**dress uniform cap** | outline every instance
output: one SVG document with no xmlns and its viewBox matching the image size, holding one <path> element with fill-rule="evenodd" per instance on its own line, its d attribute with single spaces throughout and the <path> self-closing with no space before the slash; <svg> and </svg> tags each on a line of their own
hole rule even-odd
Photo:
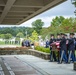
<svg viewBox="0 0 76 75">
<path fill-rule="evenodd" d="M 64 35 L 67 36 L 67 34 Z"/>
<path fill-rule="evenodd" d="M 74 33 L 70 33 L 70 35 L 74 35 Z"/>
<path fill-rule="evenodd" d="M 51 36 L 54 36 L 54 34 L 51 34 Z"/>
<path fill-rule="evenodd" d="M 60 35 L 58 32 L 57 35 Z"/>
<path fill-rule="evenodd" d="M 61 35 L 66 35 L 63 33 L 61 33 Z"/>
</svg>

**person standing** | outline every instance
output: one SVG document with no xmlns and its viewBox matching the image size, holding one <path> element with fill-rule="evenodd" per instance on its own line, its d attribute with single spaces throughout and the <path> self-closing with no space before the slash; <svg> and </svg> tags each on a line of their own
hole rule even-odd
<svg viewBox="0 0 76 75">
<path fill-rule="evenodd" d="M 66 53 L 67 48 L 65 35 L 63 32 L 61 35 L 60 48 L 60 59 L 59 63 L 62 63 L 63 59 L 65 63 L 68 63 L 68 61 Z"/>
<path fill-rule="evenodd" d="M 70 64 L 71 58 L 74 63 L 75 59 L 75 48 L 74 39 L 75 41 L 74 37 L 74 33 L 70 33 L 70 36 L 68 44 L 69 56 L 68 61 Z"/>
<path fill-rule="evenodd" d="M 76 36 L 74 39 L 75 49 L 76 52 Z M 75 62 L 76 60 L 76 53 L 75 55 Z"/>
<path fill-rule="evenodd" d="M 54 61 L 57 61 L 55 51 L 53 51 L 52 45 L 55 41 L 56 43 L 56 40 L 53 33 L 52 35 L 51 33 L 50 42 L 49 40 L 50 50 L 50 61 L 52 62 L 54 58 Z"/>
<path fill-rule="evenodd" d="M 49 40 L 47 38 L 46 42 L 46 46 L 44 47 L 49 48 Z"/>
<path fill-rule="evenodd" d="M 25 40 L 23 40 L 21 45 L 22 45 L 23 48 L 25 45 Z"/>
<path fill-rule="evenodd" d="M 76 49 L 76 38 L 74 38 L 75 40 L 74 45 L 75 43 L 75 51 Z"/>
<path fill-rule="evenodd" d="M 58 57 L 57 61 L 59 62 L 60 58 L 60 44 L 61 38 L 60 34 L 57 34 L 56 42 L 57 50 L 58 50 L 57 53 L 57 57 Z"/>
</svg>

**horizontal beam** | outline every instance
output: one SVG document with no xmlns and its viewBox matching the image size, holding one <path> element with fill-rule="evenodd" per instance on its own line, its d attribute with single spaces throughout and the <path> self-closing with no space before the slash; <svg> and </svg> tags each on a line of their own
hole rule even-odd
<svg viewBox="0 0 76 75">
<path fill-rule="evenodd" d="M 9 15 L 28 15 L 30 14 L 23 12 L 25 13 L 21 12 L 10 12 L 6 15 L 8 16 Z"/>
<path fill-rule="evenodd" d="M 10 23 L 11 21 L 11 23 L 20 21 L 18 18 L 17 20 L 13 19 L 14 20 L 11 19 L 7 20 L 9 19 L 4 19 L 3 23 L 4 22 L 6 22 Z"/>
<path fill-rule="evenodd" d="M 0 6 L 5 6 L 5 4 L 0 4 Z"/>
<path fill-rule="evenodd" d="M 15 19 L 13 20 L 18 19 L 24 19 L 22 18 L 4 18 L 7 19 Z"/>
<path fill-rule="evenodd" d="M 27 13 L 34 13 L 36 11 L 8 11 L 11 12 L 16 12 Z"/>
<path fill-rule="evenodd" d="M 14 3 L 13 7 L 34 7 L 38 8 L 36 7 L 40 8 L 44 6 L 44 4 L 43 0 L 27 0 L 29 1 L 25 0 L 18 0 Z"/>
<path fill-rule="evenodd" d="M 31 5 L 14 5 L 11 7 L 22 7 L 33 8 L 42 8 L 43 6 Z"/>
<path fill-rule="evenodd" d="M 7 15 L 7 17 L 12 16 L 23 16 L 24 17 L 29 15 Z"/>
<path fill-rule="evenodd" d="M 37 9 L 39 8 L 28 8 L 24 7 L 26 8 L 18 7 L 20 8 L 16 7 L 13 7 L 9 10 L 12 11 L 35 11 Z"/>
</svg>

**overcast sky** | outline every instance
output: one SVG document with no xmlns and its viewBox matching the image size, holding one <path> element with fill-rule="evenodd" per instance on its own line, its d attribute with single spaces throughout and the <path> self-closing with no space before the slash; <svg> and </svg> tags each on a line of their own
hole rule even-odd
<svg viewBox="0 0 76 75">
<path fill-rule="evenodd" d="M 53 21 L 51 20 L 57 16 L 64 16 L 65 18 L 74 17 L 75 17 L 74 10 L 75 12 L 75 8 L 74 5 L 71 4 L 71 0 L 66 0 L 68 1 L 64 2 L 61 4 L 43 13 L 25 22 L 18 26 L 32 27 L 31 23 L 36 20 L 38 19 L 42 19 L 42 20 L 44 23 L 44 27 L 46 27 L 50 26 L 50 22 Z"/>
</svg>

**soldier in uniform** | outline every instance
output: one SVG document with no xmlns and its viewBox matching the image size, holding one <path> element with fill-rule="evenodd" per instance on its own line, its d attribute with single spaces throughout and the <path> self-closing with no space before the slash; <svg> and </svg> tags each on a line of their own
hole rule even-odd
<svg viewBox="0 0 76 75">
<path fill-rule="evenodd" d="M 74 41 L 75 47 L 75 52 L 76 50 L 76 37 L 73 39 L 75 39 L 75 43 Z M 76 54 L 75 56 L 75 62 L 76 60 Z"/>
<path fill-rule="evenodd" d="M 70 64 L 71 58 L 74 63 L 75 59 L 75 50 L 74 37 L 74 33 L 70 33 L 70 37 L 68 43 L 69 56 L 68 61 Z"/>
<path fill-rule="evenodd" d="M 75 49 L 76 51 L 76 36 L 74 39 Z"/>
<path fill-rule="evenodd" d="M 61 33 L 61 37 L 60 46 L 60 59 L 59 63 L 62 63 L 62 59 L 63 60 L 66 62 L 64 63 L 68 63 L 68 61 L 66 53 L 67 48 L 65 35 L 64 33 Z"/>
<path fill-rule="evenodd" d="M 52 62 L 54 58 L 54 61 L 57 61 L 55 51 L 52 51 L 52 42 L 53 44 L 56 40 L 53 33 L 52 35 L 51 33 L 50 42 L 49 40 L 50 50 L 51 50 L 50 53 L 50 61 Z"/>
<path fill-rule="evenodd" d="M 57 35 L 56 44 L 58 52 L 57 53 L 57 57 L 58 57 L 57 61 L 59 62 L 60 58 L 60 45 L 61 37 L 59 33 Z"/>
<path fill-rule="evenodd" d="M 68 39 L 67 34 L 65 34 L 66 42 L 67 48 L 66 53 L 68 59 Z"/>
</svg>

